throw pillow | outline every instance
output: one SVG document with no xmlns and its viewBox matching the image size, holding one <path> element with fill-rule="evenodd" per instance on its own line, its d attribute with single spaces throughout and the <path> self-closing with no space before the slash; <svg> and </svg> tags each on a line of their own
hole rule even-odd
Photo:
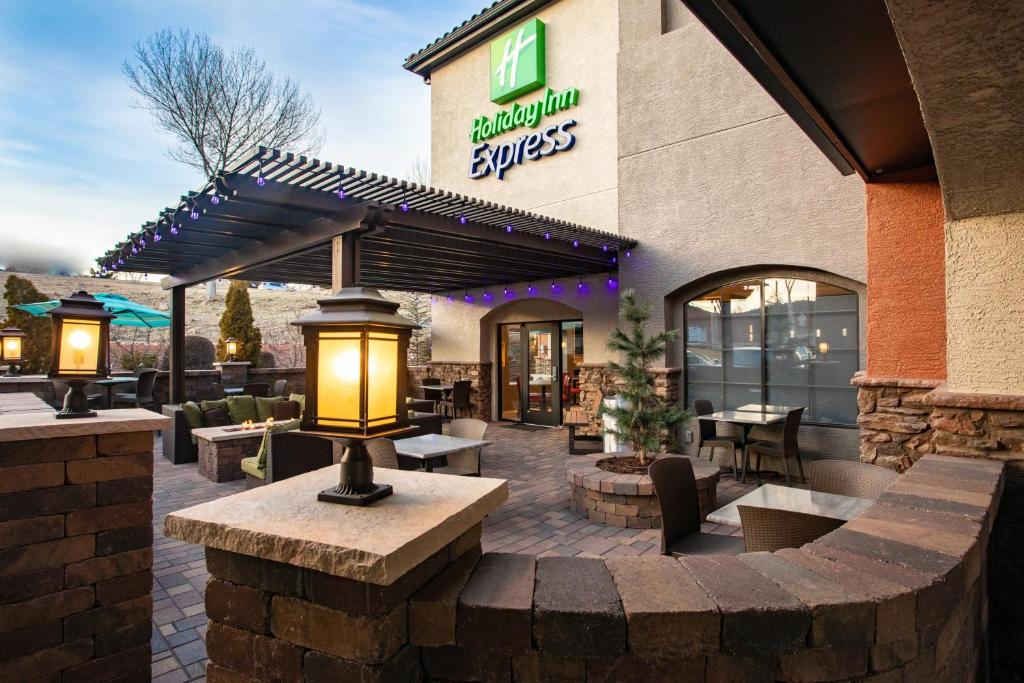
<svg viewBox="0 0 1024 683">
<path fill-rule="evenodd" d="M 289 395 L 289 400 L 299 403 L 300 417 L 304 414 L 305 406 L 305 396 L 303 395 L 293 393 Z"/>
<path fill-rule="evenodd" d="M 216 408 L 219 408 L 227 412 L 227 403 L 226 399 L 220 399 L 216 400 L 204 400 L 200 402 L 200 408 L 203 413 Z"/>
<path fill-rule="evenodd" d="M 272 416 L 275 421 L 290 420 L 299 418 L 300 409 L 297 401 L 287 401 L 281 400 L 273 405 L 273 414 Z"/>
<path fill-rule="evenodd" d="M 223 409 L 218 407 L 203 412 L 203 416 L 206 426 L 211 427 L 221 427 L 230 425 L 231 423 L 228 413 Z"/>
<path fill-rule="evenodd" d="M 181 409 L 187 424 L 190 430 L 204 427 L 203 415 L 199 405 L 191 401 L 181 404 Z"/>
<path fill-rule="evenodd" d="M 241 395 L 237 396 L 230 396 L 226 399 L 227 405 L 227 411 L 233 424 L 241 424 L 248 420 L 255 422 L 257 421 L 256 399 L 250 395 Z"/>
<path fill-rule="evenodd" d="M 269 397 L 271 398 L 261 397 L 255 397 L 255 404 L 257 417 L 257 421 L 261 422 L 265 422 L 267 418 L 274 417 L 275 420 L 278 419 L 274 413 L 275 408 L 274 404 L 286 400 L 281 396 Z"/>
</svg>

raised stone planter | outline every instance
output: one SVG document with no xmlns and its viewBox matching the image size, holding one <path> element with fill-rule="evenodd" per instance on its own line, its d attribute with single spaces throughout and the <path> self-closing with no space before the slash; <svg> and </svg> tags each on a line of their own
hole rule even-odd
<svg viewBox="0 0 1024 683">
<path fill-rule="evenodd" d="M 650 478 L 646 475 L 617 474 L 605 471 L 596 466 L 597 461 L 615 455 L 610 453 L 577 456 L 567 461 L 567 479 L 571 491 L 570 506 L 573 511 L 592 521 L 612 526 L 634 528 L 661 528 L 660 507 Z M 697 486 L 702 521 L 717 505 L 717 484 L 719 480 L 718 466 L 712 466 L 690 457 L 693 464 Z"/>
</svg>

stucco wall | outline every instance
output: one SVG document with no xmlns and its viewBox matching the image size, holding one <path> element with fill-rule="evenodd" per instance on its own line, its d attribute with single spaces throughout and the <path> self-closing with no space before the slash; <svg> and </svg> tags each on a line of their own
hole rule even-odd
<svg viewBox="0 0 1024 683">
<path fill-rule="evenodd" d="M 868 279 L 870 283 L 867 296 L 868 348 L 868 376 L 910 379 L 944 379 L 946 375 L 946 295 L 943 209 L 938 182 L 925 183 L 886 183 L 866 185 Z"/>
<path fill-rule="evenodd" d="M 615 68 L 618 32 L 616 3 L 608 0 L 566 0 L 549 5 L 533 15 L 546 23 L 546 60 L 547 86 L 557 90 L 575 86 L 581 92 L 578 106 L 543 118 L 541 125 L 576 118 L 576 146 L 571 150 L 511 167 L 501 181 L 492 174 L 475 180 L 468 177 L 471 147 L 470 134 L 472 119 L 482 114 L 490 116 L 500 108 L 489 99 L 489 42 L 483 43 L 431 74 L 432 183 L 438 187 L 610 231 L 617 230 Z M 532 129 L 520 128 L 487 141 L 499 143 L 513 139 Z M 524 105 L 542 97 L 543 89 L 522 96 L 515 101 Z"/>
<path fill-rule="evenodd" d="M 640 245 L 620 267 L 623 287 L 634 287 L 656 302 L 674 290 L 711 273 L 752 265 L 778 265 L 819 268 L 862 283 L 866 280 L 864 187 L 858 176 L 843 177 L 716 39 L 684 10 L 662 14 L 661 33 L 649 12 L 629 12 L 626 7 L 657 6 L 659 0 L 630 0 L 620 11 L 621 43 L 618 64 L 619 233 L 639 239 Z M 655 308 L 655 324 L 663 323 L 663 312 Z"/>
</svg>

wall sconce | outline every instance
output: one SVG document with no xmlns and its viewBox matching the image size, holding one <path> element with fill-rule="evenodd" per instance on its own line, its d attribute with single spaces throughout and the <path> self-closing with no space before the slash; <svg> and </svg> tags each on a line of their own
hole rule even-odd
<svg viewBox="0 0 1024 683">
<path fill-rule="evenodd" d="M 407 351 L 412 330 L 420 326 L 397 314 L 398 304 L 383 297 L 377 290 L 352 286 L 318 302 L 318 310 L 293 323 L 302 329 L 307 354 L 305 411 L 301 423 L 301 430 L 348 439 L 348 445 L 342 458 L 339 486 L 319 492 L 317 500 L 352 505 L 365 505 L 392 493 L 391 485 L 373 483 L 373 467 L 364 442 L 369 439 L 403 434 L 410 430 L 405 406 Z"/>
<path fill-rule="evenodd" d="M 829 342 L 825 341 L 818 342 L 818 350 L 820 354 L 824 355 L 829 352 Z"/>
<path fill-rule="evenodd" d="M 5 376 L 10 377 L 20 376 L 17 370 L 17 365 L 23 362 L 23 340 L 28 337 L 23 331 L 18 328 L 12 326 L 0 330 L 0 361 L 8 363 L 7 370 Z"/>
<path fill-rule="evenodd" d="M 234 337 L 230 337 L 225 340 L 225 350 L 228 362 L 233 362 L 238 351 L 238 342 Z"/>
<path fill-rule="evenodd" d="M 88 399 L 83 390 L 84 386 L 94 381 L 107 378 L 109 374 L 109 324 L 114 315 L 104 309 L 103 302 L 99 301 L 84 291 L 80 291 L 67 298 L 61 299 L 61 304 L 47 313 L 52 319 L 53 328 L 49 377 L 66 382 L 71 387 L 64 399 L 62 410 L 55 417 L 60 419 L 95 417 L 96 413 L 89 408 Z"/>
</svg>

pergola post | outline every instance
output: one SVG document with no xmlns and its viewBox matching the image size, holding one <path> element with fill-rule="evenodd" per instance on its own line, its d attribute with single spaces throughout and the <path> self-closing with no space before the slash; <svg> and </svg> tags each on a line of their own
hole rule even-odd
<svg viewBox="0 0 1024 683">
<path fill-rule="evenodd" d="M 360 279 L 359 268 L 360 259 L 358 234 L 355 230 L 334 237 L 332 241 L 332 293 L 337 294 L 341 289 L 357 285 Z"/>
<path fill-rule="evenodd" d="M 170 307 L 171 319 L 169 357 L 169 403 L 174 404 L 179 404 L 185 401 L 185 356 L 184 349 L 185 327 L 185 285 L 171 288 Z"/>
</svg>

